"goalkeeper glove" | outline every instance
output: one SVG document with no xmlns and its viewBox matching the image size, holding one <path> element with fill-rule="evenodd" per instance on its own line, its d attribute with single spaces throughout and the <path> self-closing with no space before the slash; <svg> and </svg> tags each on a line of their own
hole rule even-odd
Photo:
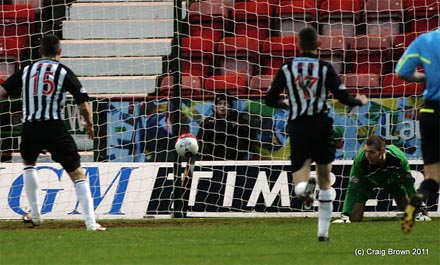
<svg viewBox="0 0 440 265">
<path fill-rule="evenodd" d="M 418 212 L 415 217 L 415 221 L 431 221 L 431 218 L 430 217 L 426 215 L 421 212 Z"/>
<path fill-rule="evenodd" d="M 350 218 L 349 216 L 342 214 L 341 213 L 341 218 L 333 221 L 332 223 L 351 223 Z"/>
</svg>

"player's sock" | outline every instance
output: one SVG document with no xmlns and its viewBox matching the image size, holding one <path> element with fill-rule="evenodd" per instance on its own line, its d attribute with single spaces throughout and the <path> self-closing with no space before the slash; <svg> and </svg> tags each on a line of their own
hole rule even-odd
<svg viewBox="0 0 440 265">
<path fill-rule="evenodd" d="M 40 217 L 40 211 L 38 199 L 38 177 L 37 170 L 32 166 L 28 166 L 24 168 L 23 175 L 24 183 L 24 187 L 28 200 L 31 210 L 31 216 L 38 218 Z"/>
<path fill-rule="evenodd" d="M 333 193 L 331 189 L 327 189 L 329 190 L 320 190 L 319 193 L 319 202 L 318 229 L 318 237 L 324 237 L 328 238 L 330 223 L 333 210 Z"/>
<path fill-rule="evenodd" d="M 422 194 L 423 196 L 423 201 L 424 201 L 430 197 L 431 195 L 436 194 L 439 190 L 439 184 L 433 179 L 425 179 L 420 185 L 418 192 Z"/>
<path fill-rule="evenodd" d="M 75 183 L 75 187 L 78 200 L 83 210 L 85 217 L 85 221 L 87 226 L 92 226 L 96 224 L 96 222 L 94 214 L 94 207 L 90 189 L 89 183 L 86 179 L 82 179 L 80 180 L 76 180 Z"/>
</svg>

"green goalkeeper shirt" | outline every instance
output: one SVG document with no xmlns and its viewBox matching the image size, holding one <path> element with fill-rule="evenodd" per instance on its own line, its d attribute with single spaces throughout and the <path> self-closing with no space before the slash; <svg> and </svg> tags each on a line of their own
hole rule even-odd
<svg viewBox="0 0 440 265">
<path fill-rule="evenodd" d="M 365 149 L 362 148 L 358 153 L 354 159 L 350 174 L 351 177 L 350 182 L 362 182 L 369 186 L 376 187 L 384 187 L 393 184 L 402 184 L 407 187 L 411 187 L 414 189 L 413 185 L 414 181 L 410 174 L 410 169 L 408 161 L 404 153 L 397 147 L 393 145 L 386 145 L 386 154 L 385 163 L 380 166 L 374 165 L 370 165 L 365 154 Z"/>
<path fill-rule="evenodd" d="M 343 214 L 351 216 L 352 208 L 356 202 L 363 203 L 370 199 L 373 189 L 378 187 L 386 189 L 394 198 L 404 196 L 408 196 L 409 197 L 416 192 L 414 185 L 415 181 L 410 172 L 410 169 L 408 161 L 404 153 L 397 147 L 393 145 L 386 145 L 386 152 L 385 163 L 381 163 L 380 165 L 370 165 L 367 159 L 363 148 L 356 154 L 351 170 L 349 183 L 344 202 L 343 210 Z"/>
</svg>

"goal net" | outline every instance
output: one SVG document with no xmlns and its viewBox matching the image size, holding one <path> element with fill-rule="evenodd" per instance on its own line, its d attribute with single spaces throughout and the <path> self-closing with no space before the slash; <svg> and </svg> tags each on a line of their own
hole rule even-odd
<svg viewBox="0 0 440 265">
<path fill-rule="evenodd" d="M 319 34 L 320 46 L 317 53 L 320 58 L 331 62 L 350 92 L 366 94 L 370 99 L 368 105 L 350 110 L 335 100 L 329 101 L 337 145 L 336 159 L 332 173 L 332 186 L 335 190 L 334 215 L 341 213 L 353 158 L 368 136 L 376 133 L 403 150 L 408 158 L 417 186 L 423 179 L 423 166 L 420 147 L 419 110 L 423 102 L 423 85 L 403 82 L 394 75 L 394 67 L 405 49 L 415 37 L 439 26 L 439 2 L 434 0 L 284 1 L 275 0 L 253 1 L 217 0 L 193 1 L 52 0 L 11 0 L 0 5 L 0 76 L 3 80 L 39 58 L 38 44 L 42 36 L 49 33 L 58 35 L 62 41 L 62 62 L 74 71 L 91 96 L 97 138 L 89 141 L 73 100 L 69 98 L 64 112 L 65 122 L 81 151 L 83 167 L 90 181 L 97 215 L 101 218 L 132 218 L 182 216 L 317 216 L 317 202 L 311 210 L 304 209 L 294 192 L 290 170 L 290 145 L 286 128 L 288 111 L 265 106 L 264 97 L 279 66 L 300 54 L 297 38 L 298 31 L 305 26 L 315 27 Z M 20 218 L 27 206 L 23 189 L 22 167 L 19 152 L 21 120 L 21 99 L 6 96 L 0 102 L 1 163 L 0 168 L 0 219 Z M 72 185 L 66 172 L 47 153 L 41 155 L 37 167 L 40 177 L 40 200 L 43 214 L 48 218 L 73 219 L 81 216 Z M 200 151 L 185 177 L 186 159 L 177 157 L 174 147 L 176 138 L 183 133 L 191 133 L 199 138 Z M 366 215 L 393 216 L 399 211 L 388 192 L 378 188 L 367 203 Z M 226 101 L 231 104 L 229 121 L 216 116 L 216 103 L 221 102 L 220 94 L 227 94 Z M 438 197 L 427 204 L 430 215 L 439 215 Z"/>
</svg>

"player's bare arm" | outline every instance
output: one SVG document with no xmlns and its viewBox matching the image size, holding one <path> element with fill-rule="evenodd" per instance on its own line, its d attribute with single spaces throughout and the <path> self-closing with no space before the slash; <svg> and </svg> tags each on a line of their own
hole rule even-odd
<svg viewBox="0 0 440 265">
<path fill-rule="evenodd" d="M 399 75 L 399 79 L 400 78 L 406 81 L 411 82 L 422 83 L 426 81 L 426 75 L 423 73 L 419 72 L 415 72 L 413 76 L 405 76 Z"/>
<path fill-rule="evenodd" d="M 368 102 L 368 98 L 364 95 L 357 94 L 355 98 L 361 101 L 363 105 L 366 105 Z"/>
<path fill-rule="evenodd" d="M 0 87 L 0 97 L 2 97 L 8 94 L 8 93 L 1 85 Z"/>
<path fill-rule="evenodd" d="M 92 113 L 88 101 L 87 101 L 78 105 L 78 107 L 80 111 L 80 113 L 84 120 L 83 125 L 86 129 L 89 137 L 89 139 L 94 139 L 95 135 L 94 134 L 93 122 Z"/>
</svg>

